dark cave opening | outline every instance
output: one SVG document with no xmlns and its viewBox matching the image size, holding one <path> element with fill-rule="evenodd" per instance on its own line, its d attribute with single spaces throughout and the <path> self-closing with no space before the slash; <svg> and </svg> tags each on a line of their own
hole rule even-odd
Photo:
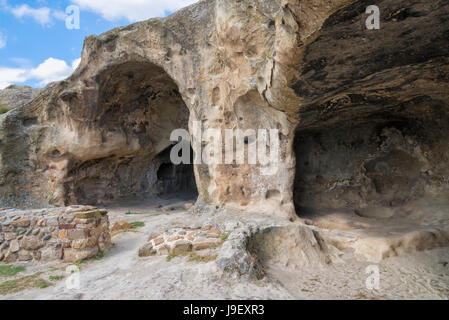
<svg viewBox="0 0 449 320">
<path fill-rule="evenodd" d="M 130 200 L 144 200 L 155 196 L 166 197 L 177 197 L 193 199 L 197 194 L 193 165 L 172 165 L 169 157 L 172 144 L 169 136 L 174 129 L 188 129 L 189 111 L 183 100 L 175 82 L 163 69 L 150 63 L 130 62 L 111 67 L 94 77 L 99 86 L 96 96 L 89 92 L 89 97 L 94 97 L 89 110 L 81 106 L 80 116 L 87 118 L 80 128 L 87 139 L 93 140 L 92 145 L 81 158 L 75 156 L 70 162 L 65 188 L 66 192 L 66 204 L 107 204 Z"/>
<path fill-rule="evenodd" d="M 172 147 L 169 147 L 159 155 L 157 158 L 160 163 L 157 173 L 157 180 L 158 196 L 164 199 L 170 198 L 174 198 L 188 200 L 192 200 L 197 198 L 198 194 L 195 178 L 193 164 L 183 164 L 183 163 L 176 165 L 171 162 L 170 158 L 170 154 Z M 193 150 L 191 148 L 191 155 L 193 154 Z M 193 159 L 192 155 L 190 159 Z"/>
<path fill-rule="evenodd" d="M 435 197 L 448 198 L 448 169 L 447 162 L 449 158 L 448 143 L 445 137 L 448 126 L 447 119 L 440 118 L 436 121 L 430 121 L 417 117 L 406 117 L 397 113 L 376 113 L 362 119 L 354 119 L 347 121 L 334 121 L 297 130 L 294 142 L 294 150 L 296 157 L 296 173 L 294 185 L 294 203 L 298 217 L 315 218 L 334 214 L 367 218 L 401 218 L 418 216 L 431 207 Z M 420 207 L 425 199 L 427 201 L 424 209 Z"/>
</svg>

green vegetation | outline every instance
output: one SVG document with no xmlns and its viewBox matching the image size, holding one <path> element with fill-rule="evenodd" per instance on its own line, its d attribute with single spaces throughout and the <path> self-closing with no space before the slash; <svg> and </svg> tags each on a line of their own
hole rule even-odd
<svg viewBox="0 0 449 320">
<path fill-rule="evenodd" d="M 143 213 L 140 213 L 128 211 L 126 214 L 127 215 L 138 215 Z"/>
<path fill-rule="evenodd" d="M 142 227 L 146 224 L 145 223 L 140 221 L 135 221 L 137 222 L 132 222 L 130 223 L 133 229 L 134 228 Z"/>
<path fill-rule="evenodd" d="M 117 230 L 112 230 L 111 228 L 111 237 L 115 237 L 114 236 L 123 232 L 138 232 L 136 229 L 145 225 L 145 223 L 140 221 L 135 221 L 137 222 L 132 222 L 128 224 L 132 227 L 130 228 L 125 228 Z"/>
<path fill-rule="evenodd" d="M 63 279 L 65 277 L 60 275 L 58 276 L 49 276 L 49 280 L 52 281 L 58 281 Z"/>
<path fill-rule="evenodd" d="M 189 262 L 200 262 L 207 263 L 205 262 L 215 261 L 217 257 L 217 255 L 198 255 L 197 253 L 193 252 L 189 255 Z"/>
<path fill-rule="evenodd" d="M 229 232 L 225 232 L 224 234 L 223 232 L 220 236 L 221 241 L 224 242 L 227 240 L 230 234 Z"/>
<path fill-rule="evenodd" d="M 33 275 L 27 276 L 12 280 L 6 281 L 0 284 L 0 294 L 3 295 L 15 293 L 19 292 L 26 289 L 40 288 L 43 289 L 48 287 L 52 285 L 52 284 L 46 281 L 40 277 L 41 272 L 40 272 Z"/>
<path fill-rule="evenodd" d="M 14 266 L 7 265 L 4 265 L 0 266 L 0 276 L 13 276 L 20 272 L 21 272 L 25 271 L 25 267 L 21 266 L 14 267 Z"/>
<path fill-rule="evenodd" d="M 174 258 L 178 256 L 184 256 L 188 254 L 193 249 L 189 248 L 186 248 L 183 252 L 175 253 L 174 253 L 170 251 L 167 256 L 166 259 L 167 262 L 169 262 Z"/>
<path fill-rule="evenodd" d="M 7 107 L 8 106 L 4 104 L 0 104 L 0 114 L 3 114 L 9 111 L 11 108 Z"/>
<path fill-rule="evenodd" d="M 78 267 L 78 269 L 81 269 L 82 265 L 87 263 L 90 261 L 97 260 L 101 260 L 105 255 L 104 251 L 103 250 L 99 250 L 99 252 L 94 256 L 89 258 L 83 259 L 78 260 L 73 263 L 74 265 Z M 71 272 L 74 273 L 74 271 Z"/>
</svg>

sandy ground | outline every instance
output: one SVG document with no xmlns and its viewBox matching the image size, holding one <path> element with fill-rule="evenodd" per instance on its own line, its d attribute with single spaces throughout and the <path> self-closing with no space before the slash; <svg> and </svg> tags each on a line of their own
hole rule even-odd
<svg viewBox="0 0 449 320">
<path fill-rule="evenodd" d="M 366 288 L 366 279 L 371 275 L 366 273 L 366 268 L 373 264 L 355 259 L 350 253 L 343 255 L 344 262 L 318 268 L 307 268 L 300 270 L 292 270 L 276 265 L 267 266 L 267 276 L 261 280 L 238 279 L 230 277 L 219 270 L 214 261 L 206 263 L 188 261 L 187 257 L 176 257 L 167 263 L 165 256 L 154 256 L 140 259 L 137 254 L 138 248 L 144 244 L 149 234 L 173 227 L 186 226 L 199 226 L 209 221 L 212 217 L 189 214 L 183 207 L 183 201 L 178 202 L 171 200 L 155 204 L 133 203 L 108 208 L 111 224 L 118 220 L 141 221 L 146 224 L 136 232 L 121 233 L 113 237 L 113 246 L 102 259 L 90 261 L 80 266 L 80 289 L 67 289 L 65 278 L 44 289 L 36 288 L 1 297 L 0 299 L 449 299 L 449 248 L 442 248 L 386 259 L 376 265 L 379 269 L 379 289 L 370 290 Z M 55 274 L 55 266 L 61 275 L 69 276 L 65 271 L 67 264 L 51 265 L 37 265 L 30 263 L 24 263 L 27 269 L 20 276 L 42 272 L 42 278 Z M 140 214 L 127 215 L 129 211 Z M 226 216 L 219 218 L 226 220 Z"/>
</svg>

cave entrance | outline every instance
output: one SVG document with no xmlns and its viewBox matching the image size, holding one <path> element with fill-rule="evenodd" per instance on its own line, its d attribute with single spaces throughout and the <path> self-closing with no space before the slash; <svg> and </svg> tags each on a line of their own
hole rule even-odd
<svg viewBox="0 0 449 320">
<path fill-rule="evenodd" d="M 67 204 L 107 204 L 130 200 L 145 200 L 154 197 L 179 197 L 193 199 L 197 196 L 193 165 L 173 165 L 170 160 L 170 151 L 173 144 L 170 140 L 171 132 L 176 129 L 188 129 L 189 111 L 183 100 L 175 82 L 163 69 L 151 63 L 129 62 L 110 67 L 91 80 L 99 87 L 94 95 L 91 91 L 84 94 L 88 101 L 83 101 L 85 115 L 80 115 L 90 120 L 83 122 L 85 139 L 91 139 L 90 147 L 72 161 L 65 186 Z"/>
<path fill-rule="evenodd" d="M 407 228 L 416 230 L 426 226 L 443 226 L 449 212 L 448 162 L 449 156 L 446 134 L 449 122 L 447 116 L 428 105 L 426 109 L 412 114 L 412 108 L 407 110 L 407 116 L 398 111 L 387 113 L 373 113 L 363 118 L 343 119 L 335 118 L 297 130 L 294 142 L 294 151 L 296 155 L 296 175 L 294 185 L 294 199 L 297 215 L 320 227 L 345 230 L 360 229 L 402 231 Z"/>
<path fill-rule="evenodd" d="M 173 164 L 170 159 L 170 155 L 172 147 L 169 147 L 157 157 L 158 164 L 157 175 L 157 195 L 163 199 L 170 199 L 174 198 L 182 200 L 190 200 L 198 198 L 198 193 L 195 180 L 194 172 L 192 164 L 184 164 L 182 163 L 178 165 Z M 193 151 L 191 147 L 191 159 L 193 159 Z"/>
</svg>

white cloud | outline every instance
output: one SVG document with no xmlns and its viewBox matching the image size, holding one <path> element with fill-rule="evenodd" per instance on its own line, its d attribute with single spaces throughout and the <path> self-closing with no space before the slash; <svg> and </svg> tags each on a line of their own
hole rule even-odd
<svg viewBox="0 0 449 320">
<path fill-rule="evenodd" d="M 51 15 L 51 11 L 48 7 L 43 7 L 36 9 L 30 7 L 26 4 L 24 4 L 10 9 L 12 14 L 17 18 L 21 18 L 30 17 L 42 25 L 48 25 L 52 22 Z"/>
<path fill-rule="evenodd" d="M 1 31 L 0 34 L 0 49 L 4 48 L 5 47 L 7 42 L 7 39 L 6 35 L 4 35 Z"/>
<path fill-rule="evenodd" d="M 53 10 L 52 12 L 52 16 L 57 19 L 63 21 L 65 21 L 67 17 L 67 14 L 65 12 L 58 10 Z"/>
<path fill-rule="evenodd" d="M 3 89 L 13 83 L 22 83 L 31 80 L 37 80 L 39 86 L 44 86 L 49 83 L 55 81 L 62 80 L 70 76 L 79 64 L 81 59 L 73 60 L 70 67 L 64 60 L 56 59 L 51 57 L 46 60 L 35 68 L 28 69 L 20 68 L 12 68 L 0 67 L 0 89 Z"/>
<path fill-rule="evenodd" d="M 40 83 L 41 85 L 45 85 L 51 82 L 63 79 L 70 75 L 72 73 L 73 69 L 67 65 L 66 61 L 53 58 L 48 58 L 36 68 L 30 70 L 29 76 L 33 79 L 41 80 Z"/>
<path fill-rule="evenodd" d="M 32 8 L 28 4 L 24 4 L 18 5 L 14 7 L 10 6 L 6 0 L 0 0 L 0 8 L 1 8 L 13 14 L 16 18 L 21 19 L 30 18 L 34 20 L 40 24 L 44 26 L 51 26 L 53 23 L 53 18 L 64 21 L 67 17 L 66 13 L 60 10 L 54 10 L 47 7 Z"/>
<path fill-rule="evenodd" d="M 111 21 L 116 20 L 121 18 L 125 18 L 132 22 L 145 20 L 154 17 L 160 17 L 164 16 L 166 11 L 174 11 L 198 1 L 199 0 L 94 0 L 96 1 L 88 0 L 70 0 L 82 9 L 90 10 L 99 14 L 104 18 Z"/>
<path fill-rule="evenodd" d="M 20 83 L 26 81 L 26 69 L 12 68 L 8 68 L 0 67 L 0 89 L 3 89 L 13 83 Z"/>
</svg>

